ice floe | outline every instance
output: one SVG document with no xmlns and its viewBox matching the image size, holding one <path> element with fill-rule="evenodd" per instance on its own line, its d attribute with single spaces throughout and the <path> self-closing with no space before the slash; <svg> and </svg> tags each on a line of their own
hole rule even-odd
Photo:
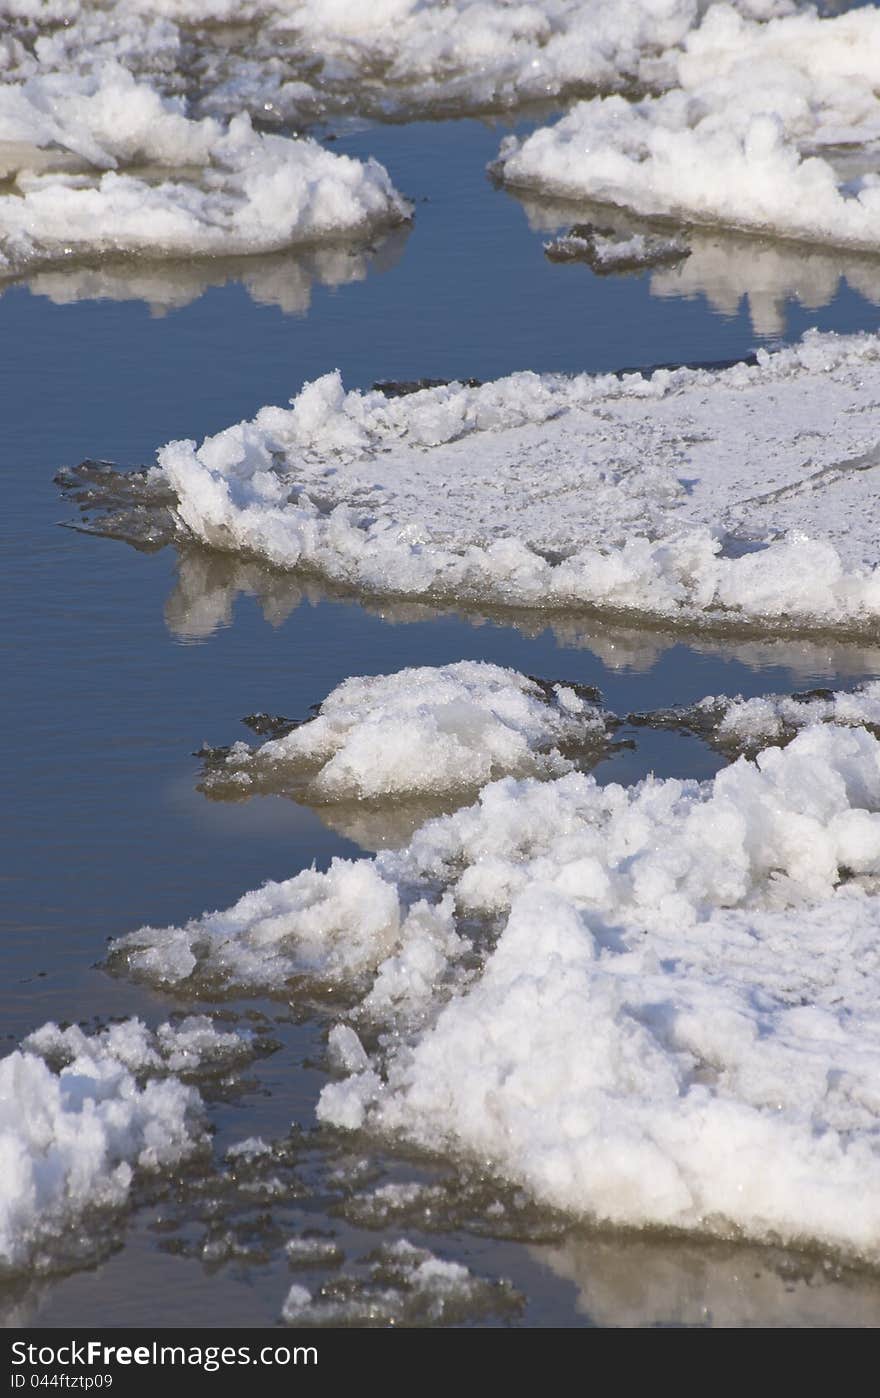
<svg viewBox="0 0 880 1398">
<path fill-rule="evenodd" d="M 665 53 L 684 39 L 706 6 L 692 0 L 544 0 L 491 2 L 487 0 L 382 0 L 367 7 L 355 0 L 257 0 L 234 4 L 227 0 L 118 0 L 112 7 L 76 0 L 3 0 L 0 11 L 8 26 L 1 64 L 15 75 L 45 69 L 74 70 L 92 57 L 116 58 L 170 89 L 192 91 L 203 109 L 228 116 L 245 108 L 265 119 L 304 121 L 335 111 L 398 117 L 431 116 L 497 109 L 594 91 L 617 91 L 656 80 L 669 66 Z M 740 0 L 742 13 L 763 16 L 792 8 L 783 0 Z"/>
<path fill-rule="evenodd" d="M 173 492 L 179 536 L 363 591 L 435 601 L 559 610 L 584 606 L 720 624 L 755 622 L 783 627 L 865 626 L 880 613 L 875 473 L 880 394 L 880 337 L 810 333 L 799 344 L 723 370 L 684 369 L 568 378 L 522 373 L 477 387 L 454 384 L 390 398 L 379 391 L 346 393 L 337 373 L 308 384 L 286 409 L 273 407 L 202 442 L 167 443 L 144 482 Z"/>
<path fill-rule="evenodd" d="M 767 750 L 755 766 L 742 761 L 702 788 L 669 781 L 602 792 L 576 777 L 528 790 L 503 783 L 484 792 L 481 807 L 449 819 L 443 835 L 427 826 L 411 847 L 434 872 L 456 866 L 455 897 L 460 910 L 502 912 L 502 931 L 476 983 L 444 1004 L 432 1029 L 388 1058 L 383 1081 L 372 1065 L 324 1091 L 318 1111 L 326 1120 L 395 1132 L 440 1149 L 463 1148 L 551 1204 L 601 1221 L 821 1244 L 878 1261 L 880 1218 L 874 1205 L 878 1176 L 876 1091 L 878 930 L 876 900 L 852 874 L 875 877 L 880 868 L 878 745 L 869 734 L 807 729 L 787 750 Z"/>
<path fill-rule="evenodd" d="M 475 805 L 426 824 L 403 850 L 264 886 L 229 909 L 176 929 L 143 929 L 116 943 L 115 962 L 159 985 L 284 986 L 283 974 L 309 967 L 349 997 L 352 1019 L 330 1032 L 331 1055 L 342 1077 L 323 1089 L 318 1115 L 338 1128 L 371 1130 L 479 1161 L 549 1206 L 600 1222 L 823 1246 L 876 1263 L 880 1259 L 877 978 L 880 973 L 880 744 L 867 730 L 825 723 L 803 728 L 788 746 L 740 759 L 708 782 L 647 779 L 633 787 L 601 786 L 582 772 L 547 781 L 507 778 L 486 787 Z M 376 1021 L 399 1029 L 368 1052 L 356 1031 Z"/>
<path fill-rule="evenodd" d="M 200 1092 L 180 1079 L 219 1066 L 227 1069 L 252 1055 L 245 1037 L 215 1030 L 206 1017 L 193 1017 L 173 1026 L 167 1023 L 152 1033 L 138 1020 L 127 1020 L 89 1037 L 75 1026 L 64 1030 L 50 1023 L 30 1035 L 19 1049 L 0 1060 L 0 1155 L 3 1165 L 0 1189 L 0 1267 L 6 1270 L 50 1267 L 56 1259 L 83 1260 L 98 1243 L 93 1226 L 80 1227 L 84 1214 L 118 1209 L 127 1202 L 136 1173 L 174 1167 L 206 1142 Z"/>
<path fill-rule="evenodd" d="M 849 727 L 863 727 L 876 734 L 880 732 L 880 682 L 872 681 L 848 691 L 821 689 L 790 695 L 771 694 L 747 699 L 742 697 L 708 696 L 689 708 L 666 710 L 629 718 L 650 726 L 689 730 L 705 738 L 715 746 L 732 753 L 752 752 L 769 743 L 789 742 L 801 729 L 817 723 L 829 723 Z"/>
<path fill-rule="evenodd" d="M 613 229 L 601 228 L 588 224 L 575 224 L 566 234 L 544 244 L 545 252 L 550 261 L 584 261 L 600 274 L 604 274 L 643 270 L 654 266 L 679 263 L 691 253 L 688 245 L 682 238 L 654 236 L 640 232 L 634 232 L 627 236 L 617 236 Z"/>
<path fill-rule="evenodd" d="M 500 775 L 560 775 L 573 765 L 559 748 L 602 747 L 607 730 L 600 706 L 570 686 L 545 684 L 509 669 L 482 662 L 461 662 L 447 666 L 409 668 L 390 675 L 349 678 L 329 694 L 314 717 L 254 748 L 242 743 L 210 756 L 204 783 L 210 791 L 290 788 L 291 782 L 301 799 L 318 803 L 414 795 L 438 795 L 475 790 Z"/>
<path fill-rule="evenodd" d="M 874 5 L 824 19 L 811 10 L 757 24 L 728 5 L 714 5 L 677 51 L 666 55 L 671 72 L 662 94 L 631 102 L 615 95 L 579 103 L 554 126 L 541 128 L 522 141 L 511 136 L 502 147 L 496 171 L 511 185 L 566 198 L 584 197 L 681 222 L 720 224 L 784 237 L 879 249 L 880 183 L 875 147 L 880 134 L 880 13 Z"/>
<path fill-rule="evenodd" d="M 189 119 L 180 99 L 163 97 L 114 62 L 83 76 L 68 74 L 38 75 L 19 85 L 0 85 L 0 158 L 15 187 L 0 196 L 0 271 L 17 273 L 41 261 L 62 260 L 81 253 L 134 253 L 171 256 L 269 253 L 293 245 L 399 223 L 411 213 L 381 165 L 334 154 L 310 139 L 293 140 L 255 131 L 247 114 L 236 115 L 226 126 L 212 118 Z"/>
</svg>

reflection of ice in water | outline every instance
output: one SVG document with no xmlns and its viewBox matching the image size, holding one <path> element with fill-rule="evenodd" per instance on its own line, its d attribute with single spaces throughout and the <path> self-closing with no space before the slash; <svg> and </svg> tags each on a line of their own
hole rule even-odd
<svg viewBox="0 0 880 1398">
<path fill-rule="evenodd" d="M 561 647 L 590 651 L 611 671 L 649 672 L 672 647 L 685 646 L 700 654 L 735 661 L 752 669 L 775 667 L 789 670 L 794 677 L 880 674 L 880 643 L 838 640 L 831 636 L 717 637 L 703 629 L 693 631 L 619 625 L 582 614 L 536 614 L 527 610 L 485 611 L 433 607 L 420 603 L 371 603 L 354 593 L 347 594 L 260 564 L 205 550 L 187 549 L 179 554 L 176 584 L 167 601 L 164 618 L 170 632 L 183 642 L 206 641 L 216 630 L 232 624 L 234 604 L 239 594 L 256 598 L 269 625 L 280 626 L 301 604 L 358 603 L 367 614 L 380 616 L 387 624 L 418 624 L 451 614 L 472 626 L 493 625 L 512 628 L 533 639 L 550 630 Z"/>
<path fill-rule="evenodd" d="M 333 244 L 303 252 L 239 258 L 188 261 L 128 259 L 40 271 L 19 283 L 0 283 L 0 295 L 5 286 L 23 283 L 34 296 L 41 296 L 60 306 L 84 300 L 144 301 L 157 318 L 193 303 L 209 290 L 239 281 L 256 304 L 276 307 L 286 314 L 300 316 L 308 313 L 314 284 L 335 288 L 366 280 L 367 274 L 389 271 L 401 258 L 410 229 L 405 225 L 366 244 Z"/>
<path fill-rule="evenodd" d="M 651 294 L 660 298 L 681 297 L 689 300 L 703 294 L 715 310 L 726 316 L 735 316 L 746 297 L 753 331 L 764 338 L 782 335 L 786 332 L 786 304 L 793 300 L 814 311 L 832 302 L 844 281 L 871 304 L 880 304 L 880 257 L 862 257 L 769 243 L 692 236 L 690 258 L 674 267 L 654 271 L 650 283 Z"/>
<path fill-rule="evenodd" d="M 875 1273 L 842 1270 L 826 1260 L 787 1253 L 774 1249 L 697 1242 L 598 1235 L 571 1239 L 562 1246 L 531 1248 L 532 1256 L 578 1288 L 577 1309 L 596 1325 L 623 1326 L 877 1326 L 880 1322 L 880 1280 Z"/>
<path fill-rule="evenodd" d="M 655 297 L 693 299 L 701 295 L 722 315 L 734 317 L 745 299 L 754 333 L 769 338 L 785 334 L 787 303 L 793 301 L 814 311 L 833 302 L 844 282 L 872 305 L 880 305 L 880 256 L 689 229 L 683 234 L 691 255 L 672 266 L 655 269 L 650 276 L 650 292 Z M 541 201 L 518 194 L 531 229 L 544 235 L 588 220 L 613 229 L 621 236 L 667 234 L 671 228 L 635 218 L 621 211 L 589 204 Z"/>
</svg>

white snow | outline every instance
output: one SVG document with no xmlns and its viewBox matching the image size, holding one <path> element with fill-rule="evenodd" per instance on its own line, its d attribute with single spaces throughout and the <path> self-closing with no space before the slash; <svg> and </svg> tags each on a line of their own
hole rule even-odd
<svg viewBox="0 0 880 1398">
<path fill-rule="evenodd" d="M 88 1252 L 88 1239 L 79 1235 L 79 1221 L 86 1210 L 121 1208 L 127 1201 L 136 1171 L 173 1167 L 205 1142 L 201 1099 L 195 1087 L 185 1086 L 175 1074 L 215 1063 L 237 1062 L 249 1050 L 237 1034 L 217 1033 L 205 1017 L 193 1017 L 176 1026 L 164 1024 L 153 1034 L 138 1020 L 125 1021 L 90 1037 L 75 1026 L 63 1031 L 55 1024 L 46 1024 L 0 1062 L 0 1267 L 7 1269 L 51 1265 L 54 1250 Z"/>
<path fill-rule="evenodd" d="M 310 572 L 363 591 L 439 600 L 560 610 L 584 605 L 684 620 L 759 621 L 780 626 L 865 625 L 879 612 L 877 442 L 880 425 L 880 337 L 807 334 L 800 344 L 723 371 L 665 370 L 643 375 L 554 377 L 523 372 L 476 389 L 455 384 L 389 400 L 377 392 L 345 392 L 337 373 L 308 384 L 287 409 L 271 407 L 201 443 L 173 441 L 158 452 L 161 471 L 178 498 L 176 513 L 183 532 L 215 548 Z"/>
<path fill-rule="evenodd" d="M 706 710 L 721 709 L 717 732 L 720 741 L 731 741 L 737 744 L 751 744 L 773 742 L 814 723 L 832 723 L 843 726 L 880 728 L 880 681 L 873 681 L 853 690 L 803 696 L 771 695 L 750 698 L 718 699 L 707 697 L 696 708 Z"/>
<path fill-rule="evenodd" d="M 631 788 L 600 785 L 580 772 L 549 781 L 507 778 L 486 787 L 475 805 L 424 825 L 405 849 L 263 887 L 229 910 L 176 929 L 143 929 L 116 946 L 130 970 L 162 985 L 221 974 L 238 989 L 281 983 L 280 971 L 310 966 L 349 995 L 353 1019 L 332 1032 L 329 1056 L 342 1076 L 323 1090 L 318 1115 L 339 1128 L 372 1130 L 480 1161 L 545 1204 L 599 1222 L 820 1246 L 876 1264 L 880 1259 L 880 1016 L 880 744 L 867 730 L 823 723 L 803 728 L 789 745 L 739 760 L 708 782 L 648 779 Z M 354 1026 L 361 1019 L 397 1027 L 370 1056 Z"/>
<path fill-rule="evenodd" d="M 283 882 L 270 882 L 249 893 L 228 910 L 210 913 L 179 928 L 143 928 L 116 941 L 110 950 L 132 975 L 163 986 L 217 984 L 235 989 L 281 988 L 293 975 L 321 985 L 363 985 L 375 979 L 374 997 L 385 1009 L 399 994 L 412 1003 L 430 997 L 433 981 L 462 947 L 453 927 L 451 906 L 445 899 L 433 906 L 422 900 L 406 908 L 394 883 L 386 882 L 372 862 L 334 859 L 325 873 L 310 868 Z"/>
<path fill-rule="evenodd" d="M 95 58 L 115 58 L 171 88 L 194 87 L 203 108 L 228 116 L 243 109 L 277 118 L 304 120 L 329 110 L 409 117 L 503 108 L 595 89 L 613 91 L 637 82 L 654 82 L 670 68 L 666 51 L 682 42 L 705 7 L 696 0 L 412 0 L 382 0 L 368 6 L 353 0 L 121 0 L 109 8 L 84 0 L 1 0 L 0 16 L 7 17 L 5 68 L 26 75 L 36 68 L 71 71 Z M 742 13 L 763 16 L 792 8 L 785 0 L 740 0 Z"/>
<path fill-rule="evenodd" d="M 880 134 L 880 11 L 874 6 L 822 19 L 811 10 L 757 25 L 726 5 L 714 5 L 676 53 L 667 55 L 674 74 L 662 95 L 632 103 L 617 95 L 580 103 L 554 126 L 541 128 L 521 142 L 509 137 L 502 146 L 498 168 L 507 183 L 567 198 L 589 198 L 676 221 L 719 224 L 787 237 L 876 249 L 880 246 L 880 176 L 875 146 Z M 865 148 L 864 168 L 852 172 L 852 147 Z M 843 168 L 836 170 L 833 152 L 835 147 L 849 147 Z"/>
<path fill-rule="evenodd" d="M 15 180 L 13 191 L 0 195 L 0 272 L 18 272 L 38 261 L 64 259 L 78 253 L 134 253 L 170 256 L 268 253 L 290 246 L 402 222 L 411 213 L 381 165 L 331 153 L 310 139 L 294 140 L 255 132 L 246 113 L 237 116 L 225 127 L 211 117 L 196 121 L 185 117 L 180 99 L 164 98 L 115 62 L 82 77 L 70 74 L 39 75 L 21 84 L 0 85 L 0 160 Z M 61 161 L 43 151 L 61 147 Z"/>
<path fill-rule="evenodd" d="M 536 681 L 509 669 L 482 662 L 461 662 L 447 666 L 408 668 L 390 675 L 350 678 L 334 689 L 321 705 L 317 716 L 285 735 L 254 748 L 237 742 L 218 767 L 208 766 L 204 782 L 208 789 L 233 783 L 245 789 L 252 784 L 300 777 L 304 785 L 302 799 L 321 802 L 351 799 L 379 799 L 405 794 L 442 794 L 479 788 L 499 775 L 560 775 L 572 765 L 558 750 L 559 743 L 585 744 L 602 738 L 606 730 L 600 709 L 560 683 L 545 690 Z"/>
<path fill-rule="evenodd" d="M 502 931 L 477 980 L 437 1006 L 437 1020 L 411 1043 L 323 1092 L 318 1113 L 327 1121 L 400 1134 L 432 1148 L 458 1150 L 487 1163 L 546 1203 L 598 1221 L 829 1246 L 875 1263 L 880 1257 L 878 1094 L 880 931 L 874 887 L 880 868 L 880 746 L 870 734 L 830 727 L 807 728 L 785 750 L 767 749 L 754 765 L 742 759 L 707 784 L 649 780 L 627 791 L 572 774 L 548 785 L 507 780 L 484 790 L 479 805 L 423 828 L 399 862 L 398 875 L 450 880 L 460 914 L 496 914 Z"/>
</svg>

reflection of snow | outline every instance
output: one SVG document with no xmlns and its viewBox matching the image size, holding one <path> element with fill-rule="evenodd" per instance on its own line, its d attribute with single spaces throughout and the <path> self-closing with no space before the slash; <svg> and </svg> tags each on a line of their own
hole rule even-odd
<svg viewBox="0 0 880 1398">
<path fill-rule="evenodd" d="M 880 1322 L 880 1284 L 875 1273 L 842 1269 L 822 1259 L 744 1245 L 680 1241 L 598 1233 L 570 1239 L 560 1246 L 532 1247 L 532 1257 L 578 1288 L 577 1309 L 594 1324 L 603 1326 L 798 1327 L 876 1327 Z"/>
<path fill-rule="evenodd" d="M 287 315 L 301 316 L 308 312 L 314 285 L 336 288 L 362 281 L 372 272 L 388 270 L 401 255 L 409 229 L 405 226 L 374 238 L 368 247 L 361 243 L 324 246 L 298 253 L 288 252 L 247 258 L 151 262 L 141 258 L 41 270 L 22 280 L 32 295 L 41 296 L 60 306 L 84 300 L 143 301 L 150 307 L 151 314 L 158 317 L 191 304 L 212 288 L 239 281 L 256 304 L 275 306 Z"/>
</svg>

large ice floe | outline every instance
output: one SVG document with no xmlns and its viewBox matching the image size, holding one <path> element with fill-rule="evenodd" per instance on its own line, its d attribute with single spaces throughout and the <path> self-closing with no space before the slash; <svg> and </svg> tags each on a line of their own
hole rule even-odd
<svg viewBox="0 0 880 1398">
<path fill-rule="evenodd" d="M 401 222 L 411 212 L 380 165 L 333 154 L 311 139 L 294 140 L 255 131 L 247 114 L 240 114 L 225 125 L 213 118 L 189 119 L 181 99 L 163 96 L 114 61 L 83 74 L 38 74 L 22 83 L 0 84 L 0 173 L 14 182 L 0 197 L 0 272 L 15 273 L 42 261 L 62 260 L 81 253 L 134 253 L 170 256 L 266 253 Z"/>
<path fill-rule="evenodd" d="M 508 778 L 485 787 L 476 804 L 422 826 L 404 849 L 267 884 L 229 909 L 172 929 L 142 929 L 115 944 L 115 964 L 160 986 L 289 989 L 291 973 L 318 979 L 349 999 L 350 1013 L 330 1034 L 330 1051 L 341 1077 L 323 1090 L 318 1115 L 338 1128 L 364 1129 L 483 1162 L 542 1203 L 594 1221 L 823 1246 L 874 1263 L 880 1261 L 880 1150 L 878 976 L 880 972 L 880 743 L 866 730 L 825 723 L 803 728 L 787 746 L 740 759 L 707 782 L 647 779 L 632 787 L 603 786 L 579 771 L 546 781 Z"/>
<path fill-rule="evenodd" d="M 170 89 L 194 92 L 203 109 L 229 116 L 245 108 L 265 119 L 303 121 L 331 112 L 348 111 L 379 116 L 409 117 L 492 110 L 598 90 L 617 91 L 654 82 L 669 65 L 663 55 L 683 40 L 706 6 L 697 0 L 427 0 L 381 0 L 369 5 L 353 0 L 128 0 L 109 6 L 87 0 L 0 0 L 8 35 L 0 63 L 15 74 L 27 74 L 35 68 L 68 70 L 92 56 L 117 58 Z M 739 0 L 742 13 L 763 17 L 792 8 L 788 0 Z"/>
<path fill-rule="evenodd" d="M 288 408 L 271 407 L 201 443 L 176 440 L 158 451 L 159 468 L 136 480 L 137 489 L 165 493 L 181 536 L 370 593 L 549 610 L 589 606 L 689 621 L 787 626 L 866 626 L 880 614 L 877 493 L 880 337 L 810 334 L 800 344 L 724 370 L 677 369 L 638 374 L 561 377 L 522 373 L 478 387 L 453 384 L 389 399 L 380 391 L 345 393 L 338 373 L 308 384 Z"/>
<path fill-rule="evenodd" d="M 497 171 L 508 184 L 568 198 L 586 197 L 679 222 L 707 223 L 875 250 L 880 249 L 880 175 L 876 151 L 880 130 L 880 12 L 874 5 L 824 19 L 811 10 L 757 24 L 728 5 L 714 5 L 677 50 L 666 55 L 669 72 L 662 93 L 632 102 L 616 94 L 579 103 L 554 126 L 539 129 L 523 141 L 508 137 L 501 150 Z"/>
<path fill-rule="evenodd" d="M 0 1060 L 0 1271 L 41 1268 L 89 1259 L 102 1239 L 95 1220 L 119 1210 L 128 1201 L 137 1172 L 153 1172 L 179 1164 L 206 1144 L 204 1113 L 198 1088 L 183 1081 L 214 1065 L 228 1070 L 252 1055 L 246 1037 L 216 1030 L 206 1017 L 192 1017 L 176 1025 L 164 1024 L 152 1033 L 138 1020 L 126 1020 L 90 1037 L 77 1028 L 47 1024 L 28 1037 L 19 1049 Z"/>
</svg>

